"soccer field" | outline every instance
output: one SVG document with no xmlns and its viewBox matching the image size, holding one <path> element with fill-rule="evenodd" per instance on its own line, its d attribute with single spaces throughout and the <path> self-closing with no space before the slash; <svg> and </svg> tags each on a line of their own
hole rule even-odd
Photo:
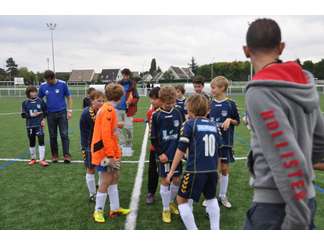
<svg viewBox="0 0 324 245">
<path fill-rule="evenodd" d="M 38 165 L 30 166 L 23 162 L 0 160 L 0 229 L 124 229 L 126 217 L 120 217 L 113 219 L 108 218 L 106 224 L 95 224 L 92 218 L 94 204 L 88 202 L 88 193 L 85 182 L 85 169 L 82 163 L 67 164 L 62 163 L 52 164 L 47 168 L 43 168 Z M 29 158 L 28 143 L 25 126 L 25 122 L 19 114 L 22 98 L 8 97 L 0 97 L 0 125 L 1 131 L 0 158 Z M 229 197 L 233 205 L 231 209 L 221 208 L 221 229 L 242 229 L 246 212 L 250 204 L 252 196 L 252 190 L 248 184 L 249 176 L 244 160 L 239 160 L 231 166 L 229 185 Z M 174 218 L 171 224 L 164 224 L 161 220 L 161 213 L 162 205 L 158 190 L 156 204 L 149 206 L 145 205 L 145 198 L 147 191 L 147 172 L 148 166 L 146 162 L 137 218 L 136 229 L 185 229 L 179 216 Z M 138 166 L 137 163 L 123 163 L 119 187 L 120 199 L 122 207 L 129 207 Z M 79 130 L 79 119 L 81 112 L 81 98 L 75 97 L 73 117 L 69 124 L 70 147 L 73 160 L 81 160 Z M 249 132 L 243 124 L 237 128 L 235 135 L 235 157 L 245 157 L 249 149 Z M 143 140 L 145 123 L 134 123 L 134 143 L 135 153 L 133 157 L 124 159 L 138 161 Z M 317 192 L 317 201 L 318 207 L 315 221 L 318 229 L 324 229 L 324 189 L 319 188 Z M 194 205 L 194 213 L 197 225 L 201 229 L 209 229 L 209 221 L 201 204 L 202 198 L 199 203 Z M 147 97 L 140 97 L 139 110 L 136 117 L 144 117 L 149 104 Z M 233 96 L 239 107 L 242 116 L 244 109 L 244 96 Z M 324 188 L 324 172 L 317 172 L 316 184 L 320 187 Z M 45 134 L 47 159 L 50 159 L 49 138 L 47 128 Z M 321 100 L 322 111 L 324 109 L 324 96 Z M 108 202 L 105 209 L 109 208 Z"/>
</svg>

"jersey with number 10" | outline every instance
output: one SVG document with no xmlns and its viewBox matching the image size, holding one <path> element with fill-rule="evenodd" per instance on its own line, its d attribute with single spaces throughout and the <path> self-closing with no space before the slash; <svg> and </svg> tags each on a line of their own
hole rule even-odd
<svg viewBox="0 0 324 245">
<path fill-rule="evenodd" d="M 195 119 L 191 119 L 185 123 L 182 129 L 181 134 L 179 141 L 178 149 L 185 153 L 188 147 L 189 149 L 189 153 L 185 172 L 194 173 L 215 172 L 217 171 L 218 153 L 219 146 L 221 142 L 220 135 L 217 127 L 215 122 L 213 122 L 206 118 L 197 118 Z"/>
</svg>

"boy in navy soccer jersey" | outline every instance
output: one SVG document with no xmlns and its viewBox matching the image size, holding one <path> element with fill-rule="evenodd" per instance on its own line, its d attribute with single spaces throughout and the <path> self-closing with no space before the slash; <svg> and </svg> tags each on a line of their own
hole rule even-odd
<svg viewBox="0 0 324 245">
<path fill-rule="evenodd" d="M 210 105 L 210 109 L 209 118 L 217 124 L 220 129 L 222 136 L 222 145 L 220 149 L 221 164 L 220 165 L 221 174 L 220 179 L 220 184 L 219 199 L 223 206 L 227 208 L 231 208 L 231 204 L 227 198 L 227 193 L 229 178 L 229 163 L 234 162 L 233 149 L 232 151 L 234 140 L 234 127 L 240 124 L 240 119 L 238 111 L 235 102 L 226 97 L 226 93 L 229 85 L 229 81 L 223 76 L 218 76 L 211 81 L 211 92 L 214 97 Z"/>
<path fill-rule="evenodd" d="M 28 164 L 32 165 L 36 164 L 36 135 L 38 139 L 39 149 L 39 161 L 40 165 L 44 167 L 48 166 L 48 164 L 45 160 L 45 152 L 44 133 L 43 129 L 45 125 L 44 119 L 47 113 L 47 109 L 46 105 L 43 100 L 37 97 L 37 88 L 33 86 L 29 86 L 26 90 L 26 94 L 27 98 L 22 104 L 22 109 L 21 116 L 26 119 L 26 125 L 29 142 L 29 148 L 31 156 L 31 159 Z"/>
<path fill-rule="evenodd" d="M 203 193 L 206 199 L 207 211 L 210 221 L 210 228 L 214 230 L 219 229 L 220 211 L 216 197 L 217 173 L 217 167 L 219 159 L 218 154 L 218 150 L 221 140 L 216 123 L 206 118 L 208 111 L 208 100 L 202 95 L 193 95 L 188 100 L 188 111 L 190 119 L 183 126 L 179 142 L 178 148 L 172 163 L 171 169 L 167 177 L 168 182 L 172 179 L 177 168 L 189 147 L 188 158 L 184 175 L 180 183 L 180 187 L 177 198 L 178 206 L 182 220 L 187 229 L 197 229 L 194 218 L 192 208 L 188 201 L 192 199 L 198 203 L 201 193 Z"/>
<path fill-rule="evenodd" d="M 178 145 L 179 136 L 181 127 L 184 120 L 184 115 L 175 107 L 176 99 L 176 92 L 174 87 L 168 86 L 161 88 L 159 94 L 161 106 L 153 115 L 151 129 L 151 142 L 155 150 L 159 167 L 159 173 L 161 177 L 160 193 L 161 195 L 163 206 L 162 219 L 164 223 L 171 223 L 171 213 L 176 214 L 180 214 L 174 201 L 179 188 L 179 177 L 182 171 L 182 166 L 179 165 L 175 172 L 171 185 L 166 181 L 167 172 L 169 172 L 172 161 Z"/>
<path fill-rule="evenodd" d="M 176 108 L 180 109 L 185 116 L 187 114 L 186 103 L 185 93 L 185 89 L 183 85 L 177 85 L 176 87 L 175 85 L 176 93 L 176 97 L 177 95 L 176 102 Z"/>
<path fill-rule="evenodd" d="M 93 90 L 89 96 L 89 100 L 90 106 L 84 108 L 83 112 L 82 112 L 79 124 L 80 128 L 81 145 L 81 149 L 82 155 L 86 169 L 86 182 L 89 192 L 89 201 L 95 202 L 96 189 L 95 178 L 95 167 L 92 163 L 91 158 L 91 144 L 96 114 L 99 109 L 100 109 L 104 102 L 104 95 L 102 92 Z"/>
<path fill-rule="evenodd" d="M 146 204 L 153 204 L 155 200 L 155 194 L 157 189 L 159 177 L 158 170 L 156 155 L 156 153 L 152 144 L 150 146 L 149 164 L 148 171 L 148 192 L 146 198 Z M 150 90 L 149 95 L 150 100 L 151 104 L 149 109 L 146 114 L 149 125 L 151 128 L 153 114 L 160 106 L 160 100 L 159 95 L 160 87 L 155 87 Z"/>
<path fill-rule="evenodd" d="M 210 100 L 210 96 L 202 90 L 204 90 L 204 88 L 205 78 L 202 76 L 199 75 L 194 77 L 192 82 L 193 84 L 194 90 L 196 94 L 200 94 L 204 96 L 208 101 Z"/>
</svg>

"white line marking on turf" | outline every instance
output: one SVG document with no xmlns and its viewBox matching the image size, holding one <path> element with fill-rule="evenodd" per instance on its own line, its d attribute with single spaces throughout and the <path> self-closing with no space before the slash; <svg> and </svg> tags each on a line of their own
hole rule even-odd
<svg viewBox="0 0 324 245">
<path fill-rule="evenodd" d="M 1 114 L 0 112 L 0 116 L 15 115 L 19 115 L 22 113 L 20 112 L 2 112 Z M 72 111 L 83 111 L 83 109 L 75 109 Z"/>
<path fill-rule="evenodd" d="M 24 159 L 8 158 L 0 158 L 0 161 L 10 161 L 23 162 L 27 162 L 31 160 L 29 159 Z M 138 163 L 138 161 L 127 160 L 125 161 L 121 161 L 124 163 Z M 82 163 L 85 161 L 79 160 L 73 160 L 70 162 L 75 163 Z M 147 162 L 149 161 L 144 161 Z"/>
<path fill-rule="evenodd" d="M 135 230 L 138 211 L 138 207 L 140 199 L 142 183 L 143 182 L 144 164 L 147 146 L 148 139 L 149 127 L 147 123 L 146 125 L 143 142 L 141 150 L 137 172 L 133 189 L 132 194 L 130 206 L 131 212 L 127 217 L 125 224 L 125 229 L 128 230 Z"/>
</svg>

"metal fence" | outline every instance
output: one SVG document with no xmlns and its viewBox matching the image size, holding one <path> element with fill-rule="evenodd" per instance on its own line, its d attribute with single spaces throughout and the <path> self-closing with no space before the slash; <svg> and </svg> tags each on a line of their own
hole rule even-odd
<svg viewBox="0 0 324 245">
<path fill-rule="evenodd" d="M 11 87 L 7 87 L 9 88 L 0 88 L 0 97 L 25 97 L 25 88 Z M 73 96 L 78 97 L 85 97 L 87 92 L 88 86 L 78 87 L 70 86 L 69 88 Z M 228 90 L 228 94 L 231 95 L 243 95 L 245 92 L 245 85 L 231 85 Z M 138 92 L 140 96 L 147 96 L 149 91 L 147 88 L 138 87 Z M 324 84 L 317 84 L 316 86 L 318 91 L 320 94 L 324 94 Z M 193 92 L 193 88 L 192 84 L 186 84 L 185 88 L 187 93 L 190 94 Z M 210 93 L 210 88 L 209 84 L 205 84 L 205 92 Z"/>
<path fill-rule="evenodd" d="M 0 97 L 26 97 L 25 92 L 26 88 L 18 87 L 8 87 L 6 88 L 0 88 Z M 88 86 L 78 87 L 70 86 L 69 88 L 72 94 L 72 96 L 79 97 L 85 97 L 87 92 Z M 138 88 L 138 92 L 140 96 L 147 96 L 147 92 L 148 92 L 146 88 Z"/>
</svg>

